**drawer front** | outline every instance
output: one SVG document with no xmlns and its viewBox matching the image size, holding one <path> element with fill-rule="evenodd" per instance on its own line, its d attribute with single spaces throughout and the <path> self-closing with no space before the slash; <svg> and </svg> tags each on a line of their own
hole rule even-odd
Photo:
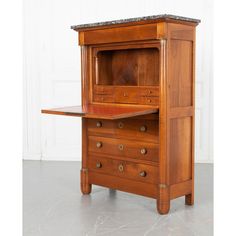
<svg viewBox="0 0 236 236">
<path fill-rule="evenodd" d="M 147 160 L 151 161 L 158 162 L 159 151 L 158 150 L 158 144 L 151 143 L 147 143 L 140 141 L 136 141 L 120 139 L 116 139 L 94 136 L 89 136 L 89 148 L 88 146 L 89 153 L 96 153 L 124 157 L 141 160 Z"/>
<path fill-rule="evenodd" d="M 158 105 L 159 103 L 159 97 L 141 97 L 140 100 L 140 104 L 149 105 Z"/>
<path fill-rule="evenodd" d="M 105 95 L 99 94 L 95 94 L 94 97 L 94 102 L 97 102 L 104 103 L 102 102 L 107 103 L 113 103 L 115 102 L 114 97 L 113 95 L 107 95 L 103 94 Z"/>
<path fill-rule="evenodd" d="M 107 136 L 117 138 L 123 138 L 139 140 L 144 140 L 148 142 L 158 143 L 159 139 L 159 133 L 158 129 L 159 127 L 158 120 L 136 119 L 124 119 L 116 120 L 112 121 L 108 120 L 88 119 L 88 135 Z"/>
<path fill-rule="evenodd" d="M 139 89 L 139 92 L 140 96 L 147 96 L 152 97 L 159 96 L 159 91 L 158 87 L 156 88 L 143 88 Z"/>
<path fill-rule="evenodd" d="M 112 86 L 108 86 L 94 85 L 94 93 L 96 94 L 100 94 L 113 95 L 114 91 L 114 87 Z"/>
<path fill-rule="evenodd" d="M 136 104 L 139 103 L 139 89 L 135 87 L 126 87 L 128 88 L 120 87 L 116 87 L 115 90 L 115 102 L 120 103 L 132 103 Z"/>
<path fill-rule="evenodd" d="M 94 88 L 94 99 L 93 97 L 94 102 L 116 103 L 134 104 L 151 105 L 158 105 L 159 103 L 159 88 L 157 87 L 151 87 L 141 86 L 137 87 L 121 86 L 111 86 L 95 85 Z"/>
<path fill-rule="evenodd" d="M 164 37 L 165 33 L 165 28 L 164 30 L 165 24 L 162 22 L 158 23 L 148 24 L 143 25 L 127 26 L 119 28 L 116 27 L 114 28 L 87 30 L 89 31 L 80 32 L 79 43 L 81 45 L 85 45 L 98 44 L 105 43 L 126 42 L 134 41 L 147 40 L 152 40 L 150 39 L 156 40 L 156 39 Z"/>
<path fill-rule="evenodd" d="M 116 160 L 108 158 L 92 156 L 94 157 L 92 159 L 89 155 L 88 166 L 89 170 L 95 171 L 98 172 L 105 174 L 122 177 L 128 179 L 130 179 L 141 182 L 145 182 L 155 184 L 159 183 L 158 182 L 158 166 L 154 166 L 142 164 L 135 163 L 126 161 Z"/>
</svg>

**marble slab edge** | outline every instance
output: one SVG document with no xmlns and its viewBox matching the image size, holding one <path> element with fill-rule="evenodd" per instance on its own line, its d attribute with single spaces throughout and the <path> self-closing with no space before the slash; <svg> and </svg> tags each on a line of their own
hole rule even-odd
<svg viewBox="0 0 236 236">
<path fill-rule="evenodd" d="M 167 14 L 164 14 L 160 15 L 156 15 L 140 17 L 124 19 L 108 21 L 93 23 L 84 24 L 76 25 L 71 26 L 71 29 L 77 30 L 78 29 L 88 28 L 93 27 L 104 26 L 118 24 L 133 22 L 137 22 L 142 21 L 149 20 L 168 19 L 186 21 L 196 23 L 198 23 L 197 24 L 201 22 L 201 20 L 187 17 L 173 15 Z"/>
</svg>

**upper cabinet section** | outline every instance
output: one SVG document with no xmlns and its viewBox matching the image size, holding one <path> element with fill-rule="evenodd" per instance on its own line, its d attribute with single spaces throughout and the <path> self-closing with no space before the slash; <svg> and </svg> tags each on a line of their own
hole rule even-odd
<svg viewBox="0 0 236 236">
<path fill-rule="evenodd" d="M 71 28 L 79 32 L 79 45 L 87 45 L 108 43 L 125 42 L 145 40 L 152 40 L 159 39 L 167 37 L 167 28 L 166 23 L 179 23 L 177 24 L 196 26 L 201 20 L 184 17 L 171 15 L 155 15 L 153 16 L 143 17 L 126 19 L 113 21 L 95 23 L 87 24 L 72 26 Z"/>
<path fill-rule="evenodd" d="M 91 72 L 92 82 L 90 91 L 92 92 L 92 102 L 99 103 L 130 104 L 143 105 L 152 105 L 157 106 L 159 103 L 159 89 L 160 67 L 160 54 L 161 46 L 159 41 L 154 43 L 144 43 L 132 44 L 128 43 L 116 45 L 96 46 L 92 47 L 92 70 Z"/>
</svg>

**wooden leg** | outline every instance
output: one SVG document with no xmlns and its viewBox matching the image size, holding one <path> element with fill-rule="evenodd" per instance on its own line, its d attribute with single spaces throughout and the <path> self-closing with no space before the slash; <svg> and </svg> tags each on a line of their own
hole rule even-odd
<svg viewBox="0 0 236 236">
<path fill-rule="evenodd" d="M 185 204 L 188 205 L 193 205 L 194 203 L 194 195 L 192 194 L 187 194 L 189 195 L 185 195 Z"/>
<path fill-rule="evenodd" d="M 84 194 L 90 194 L 92 189 L 92 186 L 93 185 L 89 184 L 88 179 L 88 169 L 81 169 L 81 192 Z"/>
<path fill-rule="evenodd" d="M 168 214 L 168 213 L 170 209 L 170 204 L 169 189 L 167 187 L 159 186 L 159 196 L 157 200 L 157 209 L 160 215 L 161 214 Z"/>
</svg>

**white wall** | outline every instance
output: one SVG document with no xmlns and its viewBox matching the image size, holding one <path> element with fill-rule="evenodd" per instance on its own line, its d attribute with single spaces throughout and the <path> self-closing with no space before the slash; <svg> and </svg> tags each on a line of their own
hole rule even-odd
<svg viewBox="0 0 236 236">
<path fill-rule="evenodd" d="M 70 29 L 70 25 L 93 22 L 158 14 L 173 14 L 198 18 L 203 21 L 197 28 L 196 93 L 196 162 L 213 162 L 212 139 L 213 128 L 212 123 L 212 87 L 213 79 L 212 66 L 213 0 L 149 0 L 131 0 L 107 1 L 103 0 L 97 1 L 88 0 L 84 1 L 76 0 L 24 0 L 24 123 L 24 151 L 23 155 L 24 159 L 59 160 L 81 160 L 81 118 L 44 115 L 40 115 L 40 108 L 47 108 L 81 104 L 80 92 L 81 84 L 80 67 L 80 52 L 77 41 L 77 33 Z"/>
</svg>

